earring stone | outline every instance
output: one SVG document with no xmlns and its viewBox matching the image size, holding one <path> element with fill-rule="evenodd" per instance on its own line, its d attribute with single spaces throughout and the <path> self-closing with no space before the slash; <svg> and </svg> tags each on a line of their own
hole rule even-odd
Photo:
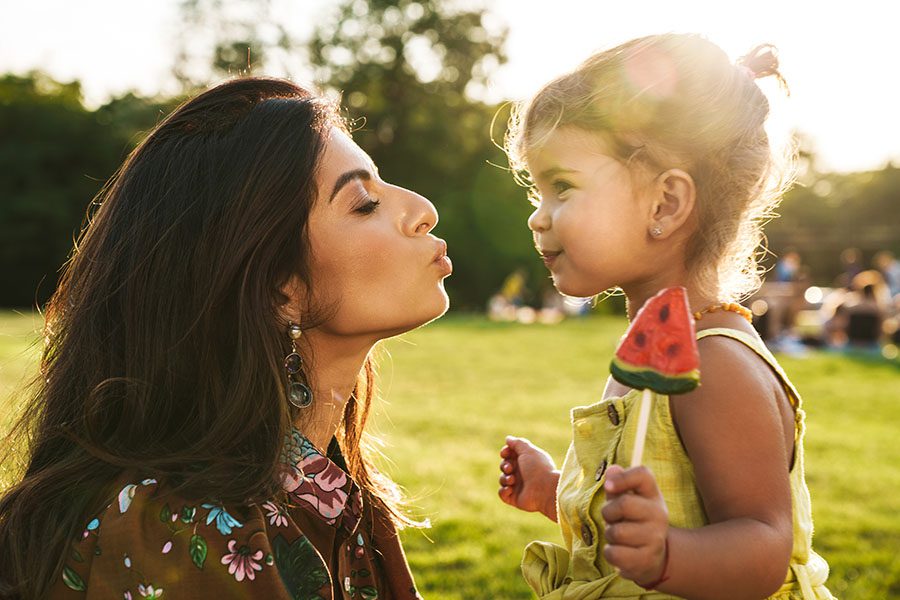
<svg viewBox="0 0 900 600">
<path fill-rule="evenodd" d="M 288 328 L 288 334 L 291 340 L 291 352 L 284 358 L 284 366 L 288 376 L 288 399 L 293 406 L 302 409 L 309 407 L 313 401 L 313 394 L 303 371 L 303 360 L 296 347 L 296 341 L 302 337 L 302 331 L 300 326 L 291 322 Z"/>
<path fill-rule="evenodd" d="M 310 388 L 303 382 L 292 381 L 290 386 L 289 399 L 291 403 L 298 408 L 307 408 L 312 404 L 313 398 Z"/>
</svg>

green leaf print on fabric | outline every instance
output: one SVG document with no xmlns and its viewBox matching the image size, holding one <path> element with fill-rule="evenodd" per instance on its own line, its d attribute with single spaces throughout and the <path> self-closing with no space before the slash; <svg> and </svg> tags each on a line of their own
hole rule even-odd
<svg viewBox="0 0 900 600">
<path fill-rule="evenodd" d="M 197 567 L 197 568 L 202 570 L 208 553 L 208 547 L 204 538 L 200 535 L 195 534 L 191 537 L 189 545 L 189 550 L 192 561 Z"/>
<path fill-rule="evenodd" d="M 370 585 L 360 587 L 352 586 L 349 587 L 349 592 L 352 598 L 361 598 L 364 600 L 377 600 L 378 596 L 378 593 L 376 588 Z"/>
<path fill-rule="evenodd" d="M 183 523 L 188 524 L 192 523 L 197 511 L 196 507 L 192 507 L 184 506 L 181 510 L 180 518 Z"/>
<path fill-rule="evenodd" d="M 378 597 L 378 593 L 376 589 L 372 586 L 364 586 L 356 589 L 364 600 L 376 600 Z"/>
<path fill-rule="evenodd" d="M 278 535 L 272 541 L 275 563 L 285 587 L 291 595 L 294 600 L 323 600 L 318 591 L 328 583 L 328 573 L 323 563 L 310 542 L 306 537 L 302 536 L 289 545 L 282 536 Z"/>
<path fill-rule="evenodd" d="M 169 523 L 171 516 L 171 510 L 167 502 L 161 510 L 159 517 L 161 522 L 165 523 Z"/>
<path fill-rule="evenodd" d="M 62 577 L 66 586 L 76 591 L 86 591 L 86 587 L 84 582 L 80 575 L 68 566 L 64 566 Z"/>
</svg>

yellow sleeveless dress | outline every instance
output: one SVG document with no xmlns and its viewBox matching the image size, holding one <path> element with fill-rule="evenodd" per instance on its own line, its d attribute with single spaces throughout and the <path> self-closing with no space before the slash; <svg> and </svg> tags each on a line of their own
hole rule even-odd
<svg viewBox="0 0 900 600">
<path fill-rule="evenodd" d="M 603 485 L 608 464 L 629 465 L 636 431 L 639 390 L 632 390 L 624 396 L 608 398 L 598 403 L 572 409 L 573 440 L 564 462 L 557 492 L 558 518 L 565 547 L 546 542 L 533 542 L 526 547 L 522 567 L 526 581 L 541 600 L 587 600 L 601 598 L 609 600 L 659 600 L 677 598 L 668 594 L 644 590 L 631 581 L 620 577 L 602 555 L 601 549 L 604 538 L 601 508 L 605 500 Z M 793 518 L 793 546 L 790 564 L 784 583 L 771 600 L 834 600 L 825 585 L 829 566 L 812 548 L 812 522 L 809 492 L 805 481 L 803 441 L 805 416 L 799 395 L 775 359 L 759 338 L 734 329 L 714 328 L 698 332 L 698 339 L 713 335 L 725 336 L 747 345 L 769 364 L 782 383 L 795 409 L 795 460 L 790 472 Z M 709 523 L 695 481 L 694 469 L 674 429 L 667 396 L 654 394 L 643 463 L 653 472 L 667 505 L 671 525 L 680 528 L 699 528 Z"/>
</svg>

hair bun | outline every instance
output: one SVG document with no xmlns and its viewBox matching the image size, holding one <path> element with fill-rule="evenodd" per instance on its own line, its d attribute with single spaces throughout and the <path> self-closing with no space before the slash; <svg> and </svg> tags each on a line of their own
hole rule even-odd
<svg viewBox="0 0 900 600">
<path fill-rule="evenodd" d="M 738 59 L 736 63 L 738 67 L 743 67 L 753 79 L 757 79 L 769 76 L 775 76 L 781 85 L 789 96 L 789 91 L 787 83 L 779 70 L 778 50 L 773 44 L 761 44 L 756 46 L 749 52 Z"/>
</svg>

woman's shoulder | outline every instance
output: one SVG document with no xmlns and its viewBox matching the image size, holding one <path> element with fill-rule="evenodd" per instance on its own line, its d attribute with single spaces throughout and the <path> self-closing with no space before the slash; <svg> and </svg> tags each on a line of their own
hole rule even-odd
<svg viewBox="0 0 900 600">
<path fill-rule="evenodd" d="M 167 597 L 209 597 L 217 594 L 240 598 L 249 581 L 253 595 L 277 598 L 287 596 L 276 562 L 284 559 L 303 566 L 308 578 L 307 589 L 317 589 L 330 584 L 325 562 L 291 517 L 286 506 L 275 500 L 237 505 L 220 503 L 212 499 L 195 500 L 173 491 L 172 487 L 155 479 L 125 474 L 116 482 L 115 491 L 100 511 L 86 518 L 83 530 L 66 555 L 61 578 L 51 597 L 62 598 L 80 593 L 129 598 L 160 597 L 165 589 Z"/>
</svg>

